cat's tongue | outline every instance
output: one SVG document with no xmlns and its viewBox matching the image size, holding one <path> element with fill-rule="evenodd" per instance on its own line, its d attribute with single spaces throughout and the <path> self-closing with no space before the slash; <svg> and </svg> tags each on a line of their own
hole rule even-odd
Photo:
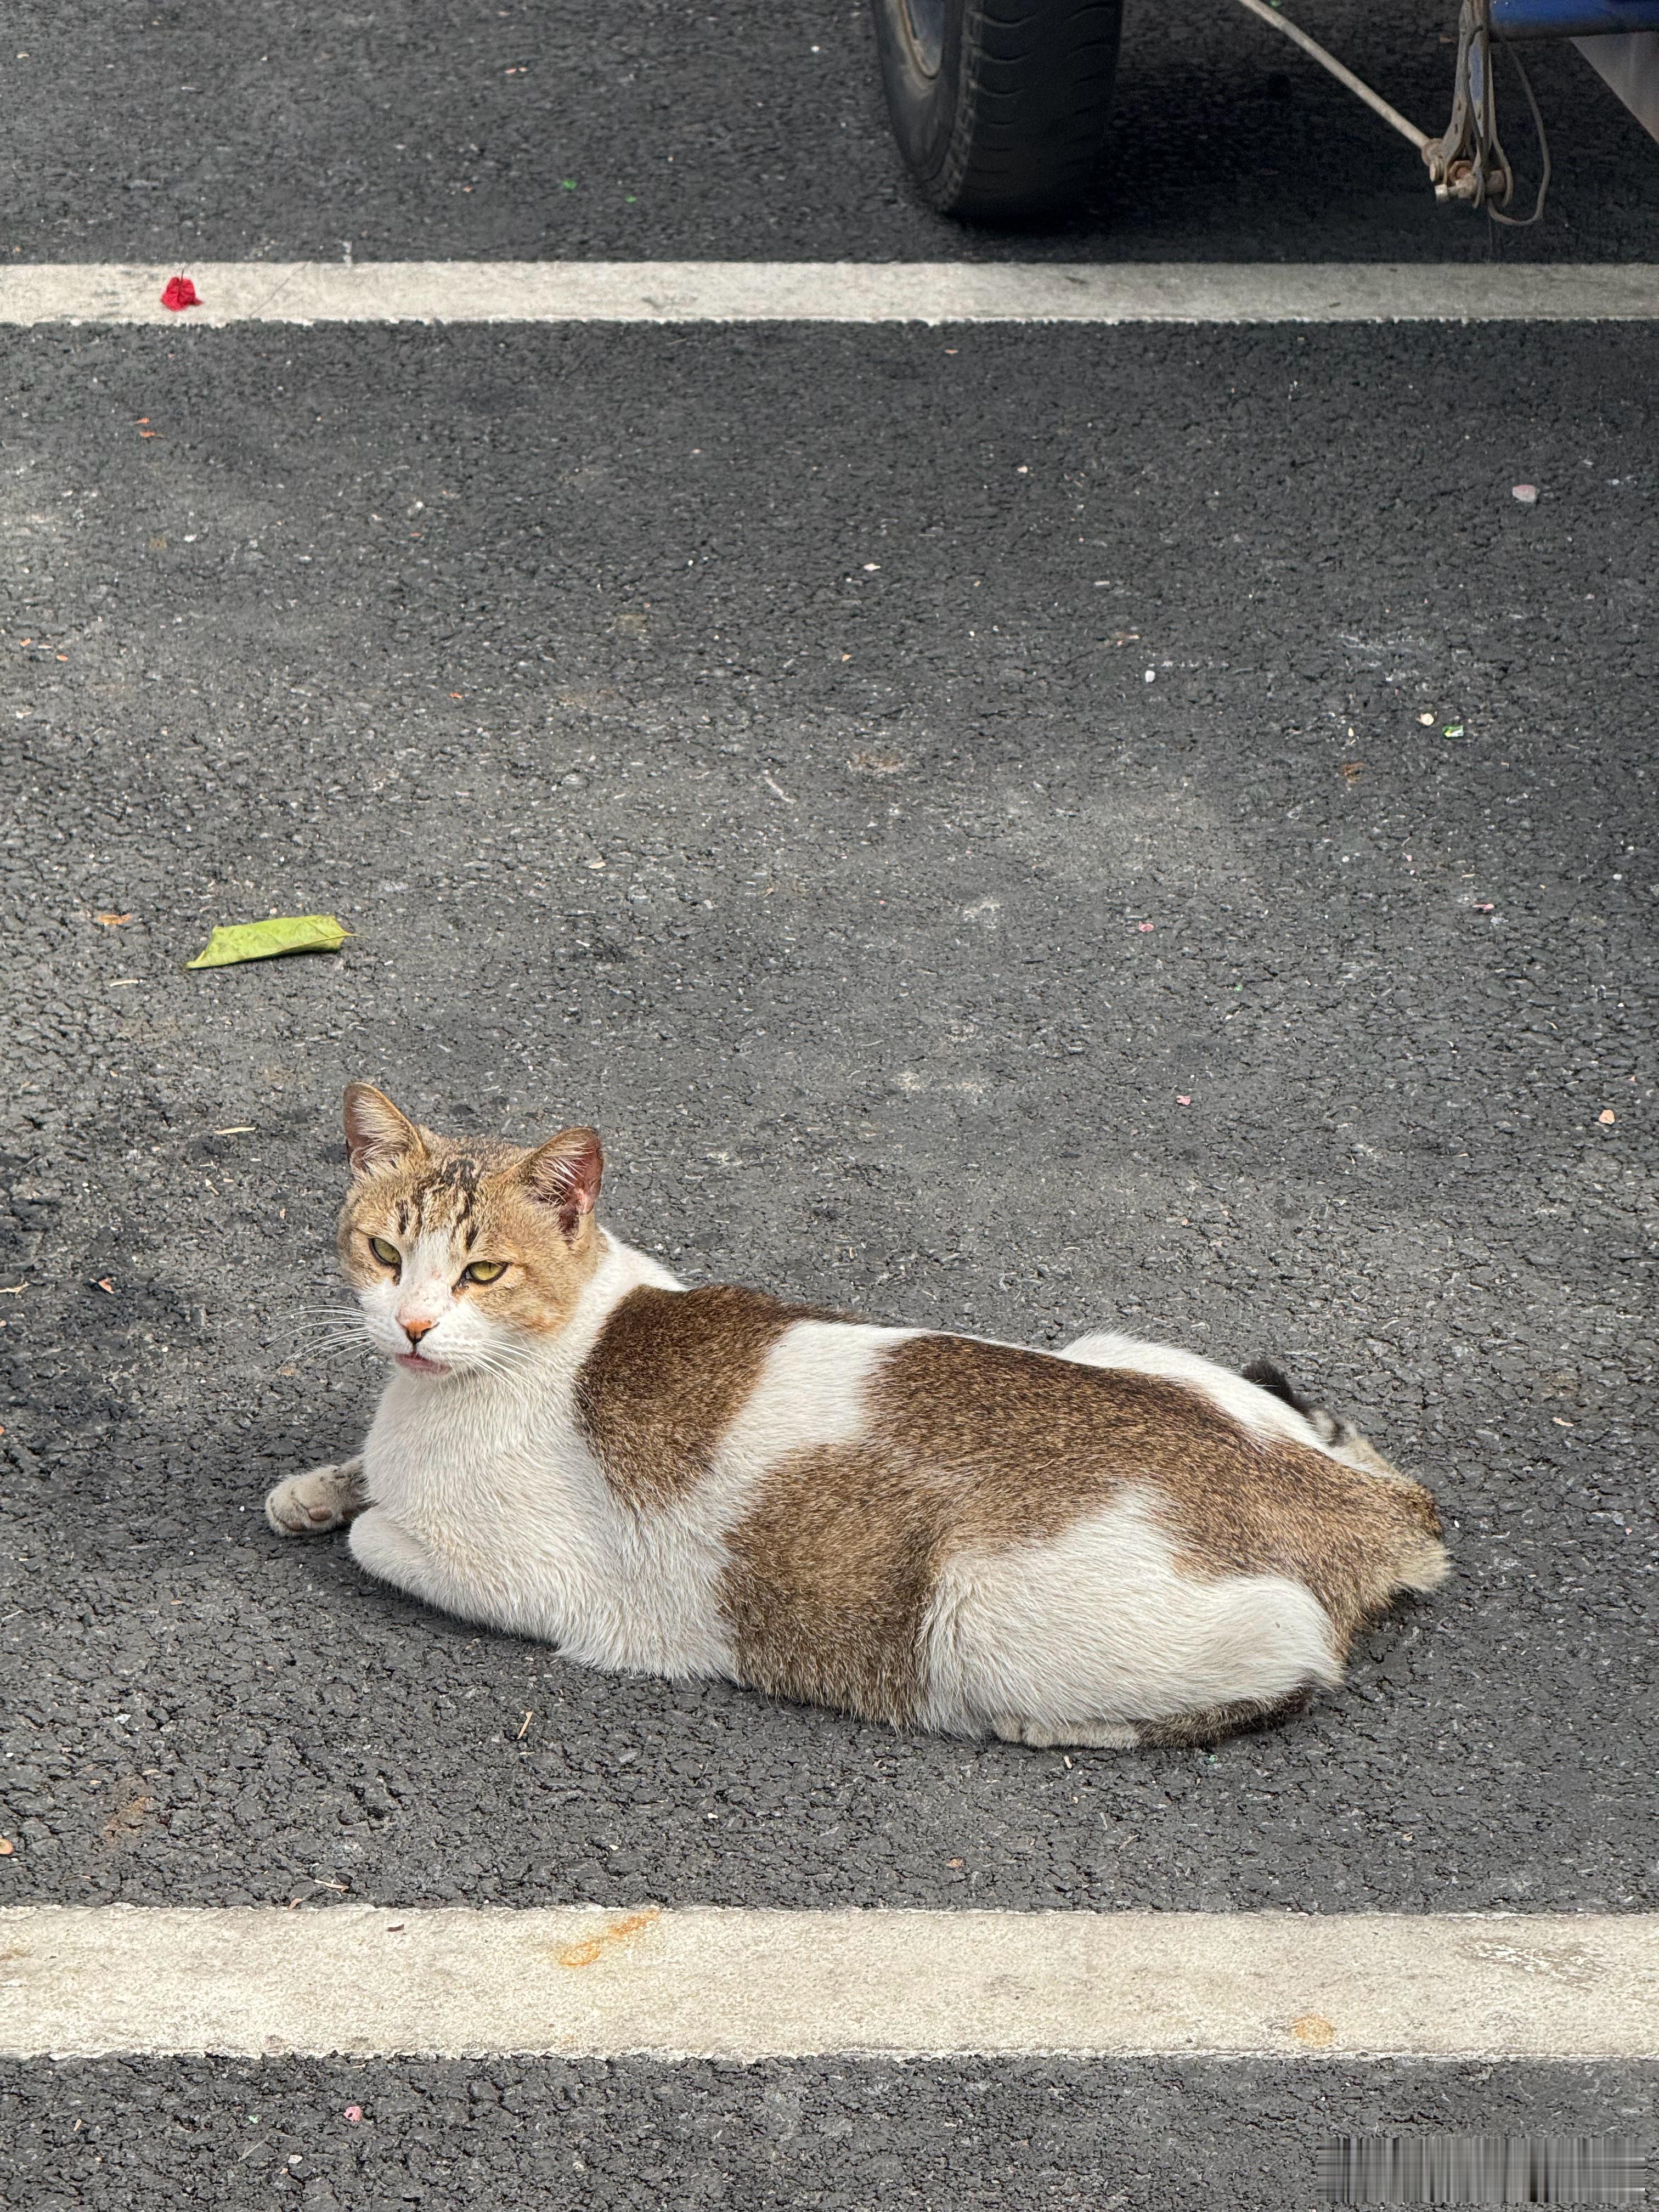
<svg viewBox="0 0 1659 2212">
<path fill-rule="evenodd" d="M 399 1368 L 409 1373 L 434 1376 L 444 1375 L 448 1371 L 444 1364 L 416 1353 L 394 1354 L 395 1363 Z"/>
</svg>

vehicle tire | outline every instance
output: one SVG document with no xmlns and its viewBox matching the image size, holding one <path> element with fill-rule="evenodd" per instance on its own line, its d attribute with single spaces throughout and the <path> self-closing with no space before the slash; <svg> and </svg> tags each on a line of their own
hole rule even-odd
<svg viewBox="0 0 1659 2212">
<path fill-rule="evenodd" d="M 1121 33 L 1123 0 L 872 0 L 881 68 L 893 128 L 902 156 L 927 201 L 941 211 L 973 221 L 1016 220 L 1063 209 L 1082 198 L 1105 143 Z"/>
</svg>

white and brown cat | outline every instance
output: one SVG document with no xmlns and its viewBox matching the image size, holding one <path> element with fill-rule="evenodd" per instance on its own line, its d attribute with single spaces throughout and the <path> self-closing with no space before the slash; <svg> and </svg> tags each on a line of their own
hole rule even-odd
<svg viewBox="0 0 1659 2212">
<path fill-rule="evenodd" d="M 350 1522 L 349 1549 L 369 1572 L 452 1614 L 551 1643 L 573 1661 L 677 1677 L 715 1676 L 887 1723 L 1040 1745 L 1205 1741 L 1338 1682 L 1351 1638 L 1401 1592 L 1433 1589 L 1448 1571 L 1434 1501 L 1330 1414 L 1304 1406 L 1271 1367 L 1248 1380 L 1191 1354 L 1098 1334 L 1052 1354 L 938 1331 L 876 1327 L 734 1286 L 689 1288 L 597 1223 L 602 1146 L 592 1129 L 570 1128 L 536 1149 L 446 1139 L 411 1122 L 378 1090 L 356 1083 L 344 1097 L 352 1182 L 337 1243 L 370 1340 L 395 1365 L 360 1456 L 283 1481 L 265 1500 L 276 1531 L 306 1535 Z"/>
</svg>

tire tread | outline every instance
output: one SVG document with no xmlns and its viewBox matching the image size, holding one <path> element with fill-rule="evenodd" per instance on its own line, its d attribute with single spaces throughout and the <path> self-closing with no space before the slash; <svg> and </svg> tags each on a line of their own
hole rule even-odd
<svg viewBox="0 0 1659 2212">
<path fill-rule="evenodd" d="M 968 0 L 956 126 L 938 176 L 921 180 L 930 201 L 942 210 L 969 217 L 1013 219 L 1062 207 L 1082 196 L 1103 148 L 1118 51 L 1122 0 L 1077 0 L 1077 5 L 1035 8 L 1015 0 Z"/>
</svg>

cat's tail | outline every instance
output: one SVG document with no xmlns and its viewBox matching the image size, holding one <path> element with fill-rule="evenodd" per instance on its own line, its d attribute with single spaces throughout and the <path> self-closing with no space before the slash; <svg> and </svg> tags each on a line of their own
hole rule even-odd
<svg viewBox="0 0 1659 2212">
<path fill-rule="evenodd" d="M 1253 1361 L 1241 1370 L 1243 1379 L 1269 1392 L 1307 1419 L 1327 1446 L 1334 1448 L 1363 1441 L 1351 1425 L 1326 1407 L 1316 1406 L 1294 1386 L 1282 1367 L 1264 1358 Z"/>
<path fill-rule="evenodd" d="M 1398 1588 L 1416 1592 L 1432 1591 L 1444 1582 L 1451 1568 L 1441 1521 L 1433 1497 L 1425 1487 L 1397 1470 L 1349 1421 L 1304 1396 L 1276 1363 L 1260 1358 L 1243 1369 L 1243 1378 L 1281 1400 L 1306 1419 L 1327 1451 L 1344 1463 L 1390 1485 L 1401 1525 L 1399 1543 L 1391 1560 Z"/>
</svg>

